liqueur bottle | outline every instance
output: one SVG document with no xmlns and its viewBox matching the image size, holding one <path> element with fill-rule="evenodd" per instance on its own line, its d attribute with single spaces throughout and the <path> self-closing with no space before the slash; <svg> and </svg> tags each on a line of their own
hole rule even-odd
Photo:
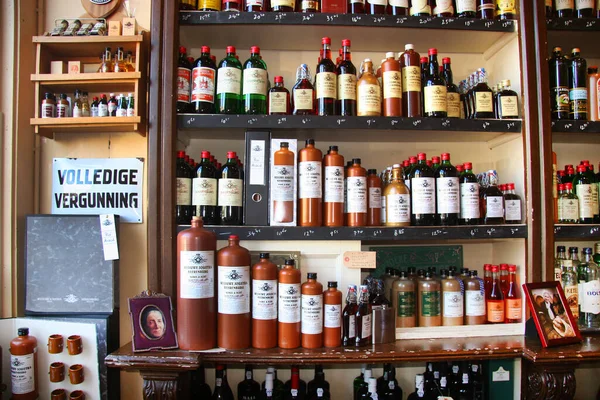
<svg viewBox="0 0 600 400">
<path fill-rule="evenodd" d="M 369 293 L 367 285 L 360 285 L 360 296 L 356 314 L 356 325 L 355 342 L 356 346 L 370 345 L 372 337 L 372 322 L 371 305 L 369 302 Z"/>
<path fill-rule="evenodd" d="M 447 117 L 447 90 L 446 83 L 439 73 L 439 67 L 437 57 L 437 49 L 432 48 L 428 50 L 429 57 L 428 64 L 429 70 L 424 85 L 424 114 L 426 117 L 445 118 Z"/>
<path fill-rule="evenodd" d="M 284 393 L 290 393 L 292 386 L 292 378 L 295 374 L 299 377 L 299 373 L 300 369 L 296 366 L 291 366 L 291 372 L 290 379 L 285 382 L 284 389 Z M 307 392 L 307 386 L 306 382 L 302 379 L 298 378 L 297 390 L 297 394 L 300 399 L 304 399 Z"/>
<path fill-rule="evenodd" d="M 293 115 L 312 115 L 316 114 L 316 94 L 313 86 L 311 82 L 311 77 L 310 70 L 307 64 L 302 64 L 297 68 L 296 82 L 292 90 L 292 103 Z"/>
<path fill-rule="evenodd" d="M 324 310 L 324 318 L 323 341 L 324 347 L 337 347 L 341 346 L 342 328 L 342 293 L 337 288 L 337 282 L 329 281 L 327 290 L 323 292 Z"/>
<path fill-rule="evenodd" d="M 356 313 L 358 309 L 357 298 L 357 289 L 356 285 L 349 285 L 346 297 L 346 304 L 343 310 L 342 319 L 342 346 L 350 346 L 355 344 L 356 330 Z"/>
<path fill-rule="evenodd" d="M 300 380 L 299 375 L 299 371 L 292 369 L 290 390 L 286 391 L 285 395 L 284 400 L 304 400 L 304 393 L 300 392 L 299 382 Z"/>
<path fill-rule="evenodd" d="M 492 282 L 490 290 L 486 294 L 487 316 L 487 322 L 492 324 L 505 323 L 505 311 L 504 294 L 502 293 L 499 276 L 499 266 L 493 265 L 491 269 L 492 273 Z"/>
<path fill-rule="evenodd" d="M 298 155 L 298 210 L 298 222 L 299 226 L 321 226 L 323 221 L 323 205 L 322 200 L 323 196 L 322 189 L 322 154 L 320 150 L 315 148 L 315 143 L 314 139 L 307 139 L 305 148 L 300 151 Z"/>
<path fill-rule="evenodd" d="M 243 206 L 242 201 L 243 187 L 242 170 L 238 164 L 237 156 L 235 152 L 227 152 L 227 163 L 221 167 L 220 178 L 218 181 L 218 204 L 220 216 L 220 223 L 223 225 L 243 225 Z"/>
<path fill-rule="evenodd" d="M 271 6 L 270 11 L 277 12 L 292 12 L 295 10 L 295 6 L 296 4 L 295 0 L 270 0 L 270 2 Z"/>
<path fill-rule="evenodd" d="M 100 67 L 100 72 L 104 73 L 113 72 L 114 72 L 114 64 L 112 60 L 112 52 L 110 47 L 106 47 L 103 54 L 102 55 L 102 63 Z"/>
<path fill-rule="evenodd" d="M 516 0 L 496 0 L 496 19 L 503 20 L 512 20 L 516 19 Z"/>
<path fill-rule="evenodd" d="M 301 291 L 302 295 L 301 310 L 301 316 L 302 348 L 318 348 L 323 346 L 323 287 L 317 280 L 317 273 L 308 273 L 306 282 L 302 284 Z"/>
<path fill-rule="evenodd" d="M 394 164 L 392 168 L 392 175 L 390 183 L 385 187 L 382 199 L 382 203 L 385 203 L 386 211 L 386 215 L 385 226 L 410 226 L 411 213 L 410 210 L 410 191 L 403 181 L 400 164 Z"/>
<path fill-rule="evenodd" d="M 436 279 L 431 271 L 426 271 L 424 278 L 419 279 L 417 287 L 418 287 L 417 303 L 418 317 L 418 326 L 422 327 L 441 326 L 442 324 L 442 318 L 440 306 L 441 290 L 440 285 L 440 281 Z"/>
<path fill-rule="evenodd" d="M 347 185 L 347 226 L 359 227 L 360 226 L 366 226 L 368 220 L 367 205 L 368 201 L 367 172 L 361 165 L 361 159 L 356 158 L 352 160 L 352 164 L 347 170 L 346 187 Z"/>
<path fill-rule="evenodd" d="M 558 222 L 566 224 L 573 224 L 578 222 L 579 218 L 579 198 L 573 192 L 573 187 L 572 183 L 567 183 L 565 184 L 558 184 L 559 192 L 563 192 L 559 194 L 558 205 Z M 560 190 L 562 186 L 563 190 Z"/>
<path fill-rule="evenodd" d="M 302 0 L 299 4 L 300 12 L 308 13 L 312 13 L 319 12 L 321 8 L 320 5 L 321 0 Z"/>
<path fill-rule="evenodd" d="M 410 16 L 431 16 L 432 11 L 431 8 L 431 0 L 410 0 L 411 7 L 410 8 Z"/>
<path fill-rule="evenodd" d="M 215 388 L 212 396 L 212 400 L 234 400 L 233 393 L 227 381 L 227 377 L 226 366 L 218 364 L 215 369 Z"/>
<path fill-rule="evenodd" d="M 478 325 L 487 323 L 486 322 L 485 292 L 484 281 L 477 276 L 478 274 L 476 270 L 469 271 L 469 278 L 464 280 L 465 296 L 465 316 L 464 321 L 465 325 Z"/>
<path fill-rule="evenodd" d="M 575 188 L 576 194 L 579 201 L 579 223 L 588 224 L 593 223 L 595 213 L 597 213 L 597 204 L 595 201 L 593 193 L 594 193 L 593 186 L 594 184 L 586 173 L 586 167 L 580 164 L 577 168 L 577 174 L 573 179 L 573 185 Z"/>
<path fill-rule="evenodd" d="M 479 184 L 477 178 L 472 171 L 472 163 L 466 162 L 464 165 L 465 171 L 461 174 L 459 179 L 460 185 L 460 216 L 459 223 L 462 225 L 475 225 L 479 224 L 480 218 L 479 195 Z"/>
<path fill-rule="evenodd" d="M 218 172 L 214 165 L 210 162 L 210 153 L 207 151 L 201 151 L 201 161 L 192 180 L 192 204 L 194 208 L 194 215 L 200 216 L 206 225 L 215 225 L 219 224 L 219 212 L 217 204 L 218 180 L 217 181 Z"/>
<path fill-rule="evenodd" d="M 361 69 L 363 72 L 358 81 L 357 86 L 357 116 L 381 116 L 381 87 L 374 73 L 372 60 L 368 59 L 365 59 L 362 64 Z"/>
<path fill-rule="evenodd" d="M 435 171 L 437 194 L 436 193 L 437 207 L 436 219 L 438 225 L 457 225 L 459 220 L 460 206 L 459 178 L 455 167 L 450 162 L 450 153 L 442 153 L 442 164 Z"/>
<path fill-rule="evenodd" d="M 415 378 L 415 391 L 408 396 L 407 400 L 416 400 L 425 398 L 424 377 L 422 374 L 417 374 Z"/>
<path fill-rule="evenodd" d="M 188 60 L 185 47 L 180 47 L 179 50 L 178 66 L 177 85 L 177 104 L 176 108 L 178 113 L 185 113 L 190 111 L 191 105 L 191 88 L 192 66 Z"/>
<path fill-rule="evenodd" d="M 522 219 L 521 206 L 521 197 L 515 194 L 515 183 L 507 183 L 507 189 L 504 195 L 505 213 L 505 223 L 510 224 L 520 224 Z"/>
<path fill-rule="evenodd" d="M 414 45 L 410 44 L 406 44 L 404 53 L 401 54 L 400 61 L 402 80 L 402 88 L 403 92 L 402 101 L 402 115 L 409 118 L 421 116 L 421 78 L 419 62 L 420 57 L 418 53 L 414 51 Z"/>
<path fill-rule="evenodd" d="M 396 312 L 396 328 L 407 328 L 416 326 L 416 314 L 415 316 L 416 305 L 415 284 L 413 280 L 409 278 L 405 271 L 400 271 L 399 277 L 392 285 L 392 304 Z"/>
<path fill-rule="evenodd" d="M 382 71 L 383 93 L 383 116 L 402 117 L 402 81 L 400 71 L 400 64 L 394 57 L 394 53 L 389 51 L 386 55 L 386 59 L 381 66 Z"/>
<path fill-rule="evenodd" d="M 221 11 L 221 1 L 217 0 L 198 0 L 197 5 L 198 10 L 201 11 Z"/>
<path fill-rule="evenodd" d="M 265 4 L 264 0 L 245 0 L 244 5 L 244 10 L 248 12 L 261 12 L 265 11 Z"/>
<path fill-rule="evenodd" d="M 516 266 L 511 264 L 508 268 L 509 275 L 508 282 L 508 289 L 505 301 L 505 321 L 508 323 L 517 323 L 521 322 L 522 316 L 522 307 L 521 290 L 516 278 Z"/>
<path fill-rule="evenodd" d="M 272 222 L 281 223 L 288 223 L 294 221 L 294 215 L 295 211 L 294 206 L 295 189 L 294 185 L 295 169 L 295 154 L 289 148 L 289 142 L 281 142 L 279 150 L 274 153 L 273 160 L 273 168 L 271 180 L 271 200 L 273 209 L 272 212 Z"/>
<path fill-rule="evenodd" d="M 259 258 L 259 262 L 252 267 L 252 347 L 262 349 L 272 348 L 277 346 L 277 281 L 278 270 L 276 265 L 269 260 L 269 253 L 260 253 Z"/>
<path fill-rule="evenodd" d="M 238 384 L 237 391 L 237 400 L 258 400 L 260 395 L 261 388 L 259 383 L 253 379 L 253 371 L 251 365 L 245 365 L 245 379 Z"/>
<path fill-rule="evenodd" d="M 290 93 L 284 86 L 283 76 L 275 76 L 274 81 L 275 85 L 269 90 L 268 97 L 268 115 L 287 115 L 291 114 L 290 101 Z"/>
<path fill-rule="evenodd" d="M 242 5 L 240 4 L 240 0 L 222 0 L 222 11 L 237 12 L 239 12 Z"/>
<path fill-rule="evenodd" d="M 472 90 L 474 111 L 473 116 L 474 119 L 487 118 L 494 118 L 493 97 L 493 93 L 487 83 L 487 79 L 485 69 L 481 68 L 477 70 L 478 79 L 478 83 Z"/>
<path fill-rule="evenodd" d="M 427 158 L 425 153 L 418 153 L 418 163 L 411 171 L 410 179 L 411 185 L 411 225 L 418 226 L 431 226 L 435 224 L 436 193 L 434 172 L 426 163 Z"/>
<path fill-rule="evenodd" d="M 447 57 L 442 59 L 443 63 L 442 77 L 446 83 L 447 93 L 447 118 L 461 118 L 461 103 L 459 90 L 457 86 L 453 83 L 453 76 L 451 68 L 451 59 Z"/>
<path fill-rule="evenodd" d="M 185 152 L 181 151 L 177 151 L 176 172 L 176 185 L 177 189 L 176 200 L 176 220 L 177 224 L 189 224 L 193 215 L 194 215 L 192 204 L 192 183 L 193 171 L 189 165 L 185 161 Z"/>
<path fill-rule="evenodd" d="M 384 375 L 377 380 L 377 394 L 379 399 L 386 400 L 393 400 L 402 399 L 403 393 L 396 379 L 396 374 L 395 369 L 392 364 L 386 363 L 383 369 Z"/>
<path fill-rule="evenodd" d="M 494 5 L 495 0 L 477 0 L 477 18 L 484 19 L 494 19 L 495 9 L 495 3 Z"/>
<path fill-rule="evenodd" d="M 366 13 L 372 15 L 379 15 L 386 14 L 386 11 L 388 3 L 387 0 L 366 0 Z"/>
<path fill-rule="evenodd" d="M 190 380 L 191 392 L 191 398 L 196 399 L 210 399 L 212 396 L 212 392 L 209 385 L 206 382 L 205 375 L 205 371 L 204 367 L 201 367 L 191 372 Z"/>
<path fill-rule="evenodd" d="M 336 67 L 331 58 L 331 39 L 325 36 L 322 40 L 322 52 L 321 59 L 316 68 L 316 88 L 317 114 L 323 116 L 332 115 L 336 115 L 337 83 Z"/>
<path fill-rule="evenodd" d="M 489 170 L 487 173 L 488 186 L 480 192 L 480 213 L 483 219 L 483 223 L 487 225 L 500 224 L 504 224 L 504 198 L 502 193 L 497 186 L 498 178 L 496 170 Z"/>
<path fill-rule="evenodd" d="M 250 50 L 251 54 L 249 59 L 244 62 L 243 67 L 243 93 L 244 113 L 252 115 L 262 115 L 267 113 L 267 87 L 268 81 L 267 66 L 260 55 L 260 48 L 257 46 L 252 46 Z"/>
<path fill-rule="evenodd" d="M 570 105 L 569 118 L 573 120 L 587 120 L 587 65 L 586 60 L 581 57 L 579 48 L 574 48 L 568 65 L 569 81 L 569 93 Z"/>
<path fill-rule="evenodd" d="M 329 398 L 330 386 L 329 382 L 325 378 L 325 376 L 322 365 L 315 365 L 315 371 L 313 380 L 309 381 L 307 387 L 307 393 L 308 399 L 325 398 Z"/>
<path fill-rule="evenodd" d="M 510 80 L 503 80 L 502 85 L 503 89 L 497 94 L 498 108 L 498 119 L 504 119 L 519 118 L 519 109 L 518 96 L 516 92 L 511 89 L 511 85 Z"/>
<path fill-rule="evenodd" d="M 301 275 L 300 270 L 295 268 L 295 261 L 290 259 L 285 261 L 285 266 L 279 271 L 278 278 L 278 347 L 290 349 L 299 347 L 301 342 Z"/>
<path fill-rule="evenodd" d="M 559 47 L 554 47 L 552 55 L 548 62 L 549 66 L 550 86 L 550 102 L 552 119 L 555 120 L 569 119 L 570 102 L 569 97 L 569 88 L 570 84 L 569 75 L 569 68 L 567 59 L 562 54 L 562 49 Z"/>
<path fill-rule="evenodd" d="M 219 62 L 217 74 L 216 99 L 218 113 L 225 114 L 239 114 L 241 111 L 241 100 L 242 68 L 241 64 L 236 55 L 236 50 L 234 46 L 227 46 L 226 50 L 227 56 Z"/>
<path fill-rule="evenodd" d="M 114 72 L 127 72 L 127 68 L 126 64 L 124 51 L 123 47 L 118 47 L 115 56 L 114 68 Z"/>
<path fill-rule="evenodd" d="M 338 146 L 330 146 L 329 152 L 323 158 L 324 172 L 324 225 L 330 227 L 343 226 L 344 218 L 344 184 L 345 180 L 344 167 L 344 157 L 338 153 Z"/>
<path fill-rule="evenodd" d="M 598 265 L 594 261 L 591 248 L 583 248 L 584 257 L 582 269 L 583 280 L 578 281 L 581 287 L 579 299 L 580 303 L 580 327 L 585 328 L 594 328 L 596 329 L 600 327 L 600 302 L 598 298 L 598 293 L 600 290 L 600 283 L 598 273 Z"/>
<path fill-rule="evenodd" d="M 192 73 L 192 108 L 195 113 L 204 114 L 211 114 L 215 113 L 215 90 L 216 64 L 212 59 L 210 53 L 210 47 L 206 46 L 202 46 L 201 51 L 201 55 L 194 63 Z"/>
<path fill-rule="evenodd" d="M 347 39 L 342 40 L 342 49 L 341 60 L 337 68 L 337 82 L 338 86 L 337 90 L 338 100 L 337 108 L 341 116 L 355 116 L 357 112 L 356 106 L 357 98 L 357 85 L 356 68 L 351 60 L 351 50 L 350 52 L 351 42 L 348 38 Z M 363 4 L 361 3 L 352 3 L 355 4 Z"/>
<path fill-rule="evenodd" d="M 477 14 L 477 0 L 456 0 L 456 13 L 458 17 L 463 18 L 475 18 Z"/>
</svg>

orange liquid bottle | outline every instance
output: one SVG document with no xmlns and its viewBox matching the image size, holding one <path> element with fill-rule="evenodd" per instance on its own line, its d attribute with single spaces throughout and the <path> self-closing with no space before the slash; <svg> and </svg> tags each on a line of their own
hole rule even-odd
<svg viewBox="0 0 600 400">
<path fill-rule="evenodd" d="M 394 53 L 389 51 L 386 55 L 386 59 L 381 65 L 383 89 L 383 116 L 398 117 L 402 117 L 402 80 L 400 70 L 400 64 L 394 57 Z"/>
<path fill-rule="evenodd" d="M 278 280 L 278 347 L 283 348 L 291 349 L 299 347 L 301 342 L 301 272 L 295 268 L 295 261 L 290 259 L 285 261 L 285 266 L 279 271 Z"/>
<path fill-rule="evenodd" d="M 323 346 L 323 287 L 317 280 L 317 273 L 308 273 L 306 282 L 302 284 L 301 290 L 302 296 L 301 316 L 302 344 L 302 348 L 318 348 Z"/>
<path fill-rule="evenodd" d="M 492 281 L 490 289 L 486 294 L 487 318 L 487 322 L 493 324 L 504 323 L 505 313 L 504 300 L 504 296 L 501 289 L 499 276 L 499 270 L 498 266 L 494 265 L 491 267 L 492 275 Z"/>
<path fill-rule="evenodd" d="M 330 281 L 328 284 L 328 289 L 323 293 L 324 309 L 324 326 L 323 341 L 325 347 L 337 347 L 341 346 L 342 316 L 342 293 L 337 288 L 337 282 Z"/>
<path fill-rule="evenodd" d="M 343 226 L 344 222 L 344 157 L 338 153 L 338 146 L 330 146 L 329 153 L 324 156 L 323 164 L 324 166 L 324 226 L 333 227 Z"/>
<path fill-rule="evenodd" d="M 508 268 L 509 275 L 508 282 L 508 289 L 505 301 L 505 309 L 506 315 L 504 320 L 508 323 L 517 323 L 521 322 L 522 316 L 522 307 L 521 290 L 516 278 L 516 265 L 509 265 Z"/>
<path fill-rule="evenodd" d="M 252 347 L 261 349 L 274 348 L 277 344 L 277 280 L 278 270 L 276 265 L 269 260 L 269 253 L 259 253 L 260 261 L 252 267 Z"/>
<path fill-rule="evenodd" d="M 382 180 L 377 174 L 376 169 L 369 169 L 367 178 L 368 196 L 367 221 L 367 226 L 381 226 L 382 200 L 383 189 L 382 188 Z"/>
</svg>

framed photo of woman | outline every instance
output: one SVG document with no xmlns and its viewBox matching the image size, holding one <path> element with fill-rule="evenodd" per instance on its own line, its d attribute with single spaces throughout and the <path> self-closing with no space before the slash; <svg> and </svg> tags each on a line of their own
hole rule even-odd
<svg viewBox="0 0 600 400">
<path fill-rule="evenodd" d="M 140 295 L 129 299 L 129 313 L 131 318 L 133 335 L 132 340 L 133 351 L 136 352 L 158 349 L 171 349 L 178 348 L 177 336 L 175 332 L 172 311 L 173 311 L 170 297 L 160 294 L 143 292 Z"/>
</svg>

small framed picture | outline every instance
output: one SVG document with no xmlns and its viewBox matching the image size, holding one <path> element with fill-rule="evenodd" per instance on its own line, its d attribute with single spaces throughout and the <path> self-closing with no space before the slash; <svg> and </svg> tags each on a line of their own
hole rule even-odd
<svg viewBox="0 0 600 400">
<path fill-rule="evenodd" d="M 570 307 L 570 303 L 575 302 L 574 306 L 577 308 L 576 299 L 566 299 L 560 283 L 556 281 L 550 282 L 523 284 L 523 288 L 527 298 L 532 317 L 534 321 L 543 347 L 549 347 L 581 342 L 581 336 L 578 327 L 577 322 L 574 318 Z"/>
<path fill-rule="evenodd" d="M 159 349 L 173 349 L 178 348 L 178 342 L 174 327 L 171 298 L 165 295 L 149 292 L 143 292 L 139 295 L 128 299 L 129 307 L 129 313 L 131 318 L 133 335 L 132 340 L 133 351 L 138 352 Z"/>
</svg>

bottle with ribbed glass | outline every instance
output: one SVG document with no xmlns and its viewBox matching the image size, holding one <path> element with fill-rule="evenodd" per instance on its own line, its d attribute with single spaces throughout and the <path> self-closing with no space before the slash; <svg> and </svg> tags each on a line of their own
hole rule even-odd
<svg viewBox="0 0 600 400">
<path fill-rule="evenodd" d="M 219 62 L 217 74 L 216 99 L 218 113 L 227 114 L 237 114 L 241 112 L 242 66 L 236 55 L 236 50 L 234 46 L 227 46 L 226 51 L 227 55 Z"/>
<path fill-rule="evenodd" d="M 256 115 L 263 115 L 267 113 L 267 99 L 268 81 L 267 66 L 260 54 L 260 48 L 257 46 L 252 46 L 250 50 L 251 52 L 250 58 L 246 60 L 243 66 L 243 96 L 244 110 L 245 114 Z"/>
</svg>

